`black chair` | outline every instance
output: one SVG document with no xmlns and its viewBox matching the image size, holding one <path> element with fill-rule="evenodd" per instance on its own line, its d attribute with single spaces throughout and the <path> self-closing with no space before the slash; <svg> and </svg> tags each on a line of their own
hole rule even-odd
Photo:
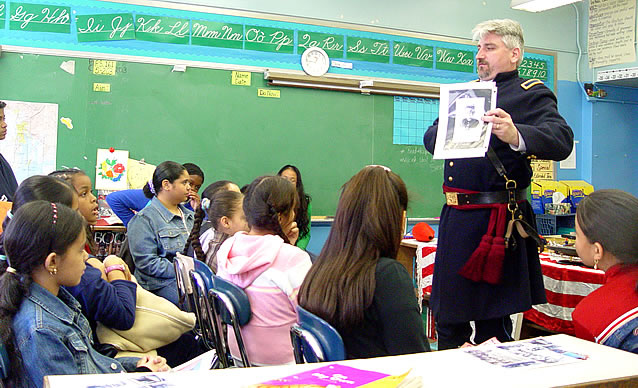
<svg viewBox="0 0 638 388">
<path fill-rule="evenodd" d="M 213 286 L 208 292 L 214 310 L 216 322 L 220 328 L 219 332 L 227 334 L 222 337 L 223 351 L 229 360 L 233 360 L 227 338 L 228 326 L 232 327 L 239 350 L 243 368 L 251 366 L 245 347 L 244 341 L 241 332 L 241 327 L 245 325 L 250 321 L 252 314 L 249 300 L 244 290 L 238 286 L 218 276 L 213 276 Z M 221 359 L 222 350 L 218 348 L 218 353 Z"/>
<path fill-rule="evenodd" d="M 345 347 L 342 339 L 339 333 L 329 323 L 297 305 L 298 323 L 292 326 L 290 332 L 296 364 L 339 361 L 345 359 Z"/>
</svg>

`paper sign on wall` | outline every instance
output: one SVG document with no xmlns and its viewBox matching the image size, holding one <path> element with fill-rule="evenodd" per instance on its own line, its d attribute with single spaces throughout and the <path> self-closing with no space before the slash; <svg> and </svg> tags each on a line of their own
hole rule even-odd
<svg viewBox="0 0 638 388">
<path fill-rule="evenodd" d="M 94 83 L 93 86 L 93 91 L 98 92 L 110 92 L 110 84 L 106 83 Z"/>
<path fill-rule="evenodd" d="M 246 86 L 250 86 L 251 84 L 251 73 L 249 72 L 232 71 L 231 84 L 233 85 Z"/>
<path fill-rule="evenodd" d="M 128 151 L 118 150 L 98 149 L 97 152 L 96 177 L 95 187 L 99 190 L 122 190 L 127 188 Z"/>
<path fill-rule="evenodd" d="M 145 162 L 132 159 L 128 159 L 128 172 L 127 170 L 128 188 L 131 189 L 141 189 L 152 177 L 156 166 Z"/>
<path fill-rule="evenodd" d="M 93 74 L 98 75 L 115 75 L 117 62 L 116 61 L 102 60 L 93 60 Z"/>
</svg>

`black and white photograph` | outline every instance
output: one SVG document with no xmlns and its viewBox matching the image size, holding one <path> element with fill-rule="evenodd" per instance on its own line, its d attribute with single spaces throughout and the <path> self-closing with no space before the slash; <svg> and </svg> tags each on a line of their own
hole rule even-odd
<svg viewBox="0 0 638 388">
<path fill-rule="evenodd" d="M 486 111 L 496 108 L 496 85 L 492 82 L 474 82 L 469 83 L 441 85 L 440 96 L 439 128 L 435 146 L 434 159 L 445 159 L 483 157 L 489 145 L 492 124 L 481 120 Z"/>
</svg>

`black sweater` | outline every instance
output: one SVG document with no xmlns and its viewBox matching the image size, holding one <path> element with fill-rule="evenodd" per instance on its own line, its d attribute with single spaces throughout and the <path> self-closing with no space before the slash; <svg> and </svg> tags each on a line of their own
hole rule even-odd
<svg viewBox="0 0 638 388">
<path fill-rule="evenodd" d="M 364 321 L 360 325 L 349 330 L 339 330 L 344 342 L 348 359 L 365 358 L 413 353 L 429 351 L 429 345 L 425 337 L 424 326 L 419 310 L 412 279 L 404 267 L 394 259 L 380 258 L 375 271 L 376 285 L 372 304 L 364 311 Z"/>
</svg>

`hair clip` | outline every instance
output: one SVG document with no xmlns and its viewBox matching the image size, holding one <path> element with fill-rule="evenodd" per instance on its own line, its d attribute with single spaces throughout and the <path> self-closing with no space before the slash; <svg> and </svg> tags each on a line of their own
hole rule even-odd
<svg viewBox="0 0 638 388">
<path fill-rule="evenodd" d="M 13 214 L 12 214 L 11 210 L 8 210 L 6 214 L 6 218 L 7 216 L 10 220 L 11 219 L 13 218 Z"/>
<path fill-rule="evenodd" d="M 152 194 L 156 194 L 156 192 L 153 184 L 152 177 L 148 182 L 149 190 L 150 190 Z"/>
<path fill-rule="evenodd" d="M 382 165 L 378 165 L 374 164 L 375 165 L 368 165 L 365 167 L 373 167 L 382 168 L 386 171 L 388 172 L 392 172 L 392 170 L 388 167 Z"/>
<path fill-rule="evenodd" d="M 8 261 L 7 256 L 5 255 L 0 255 L 0 261 Z"/>
<path fill-rule="evenodd" d="M 57 212 L 58 214 L 57 206 L 55 203 L 51 203 L 52 209 L 52 223 L 54 226 L 57 222 Z"/>
<path fill-rule="evenodd" d="M 15 270 L 14 268 L 10 266 L 6 268 L 6 272 L 13 273 L 13 274 L 17 274 L 16 268 Z"/>
<path fill-rule="evenodd" d="M 207 211 L 210 207 L 210 202 L 211 202 L 209 198 L 202 198 L 201 202 L 201 206 L 202 210 Z"/>
</svg>

